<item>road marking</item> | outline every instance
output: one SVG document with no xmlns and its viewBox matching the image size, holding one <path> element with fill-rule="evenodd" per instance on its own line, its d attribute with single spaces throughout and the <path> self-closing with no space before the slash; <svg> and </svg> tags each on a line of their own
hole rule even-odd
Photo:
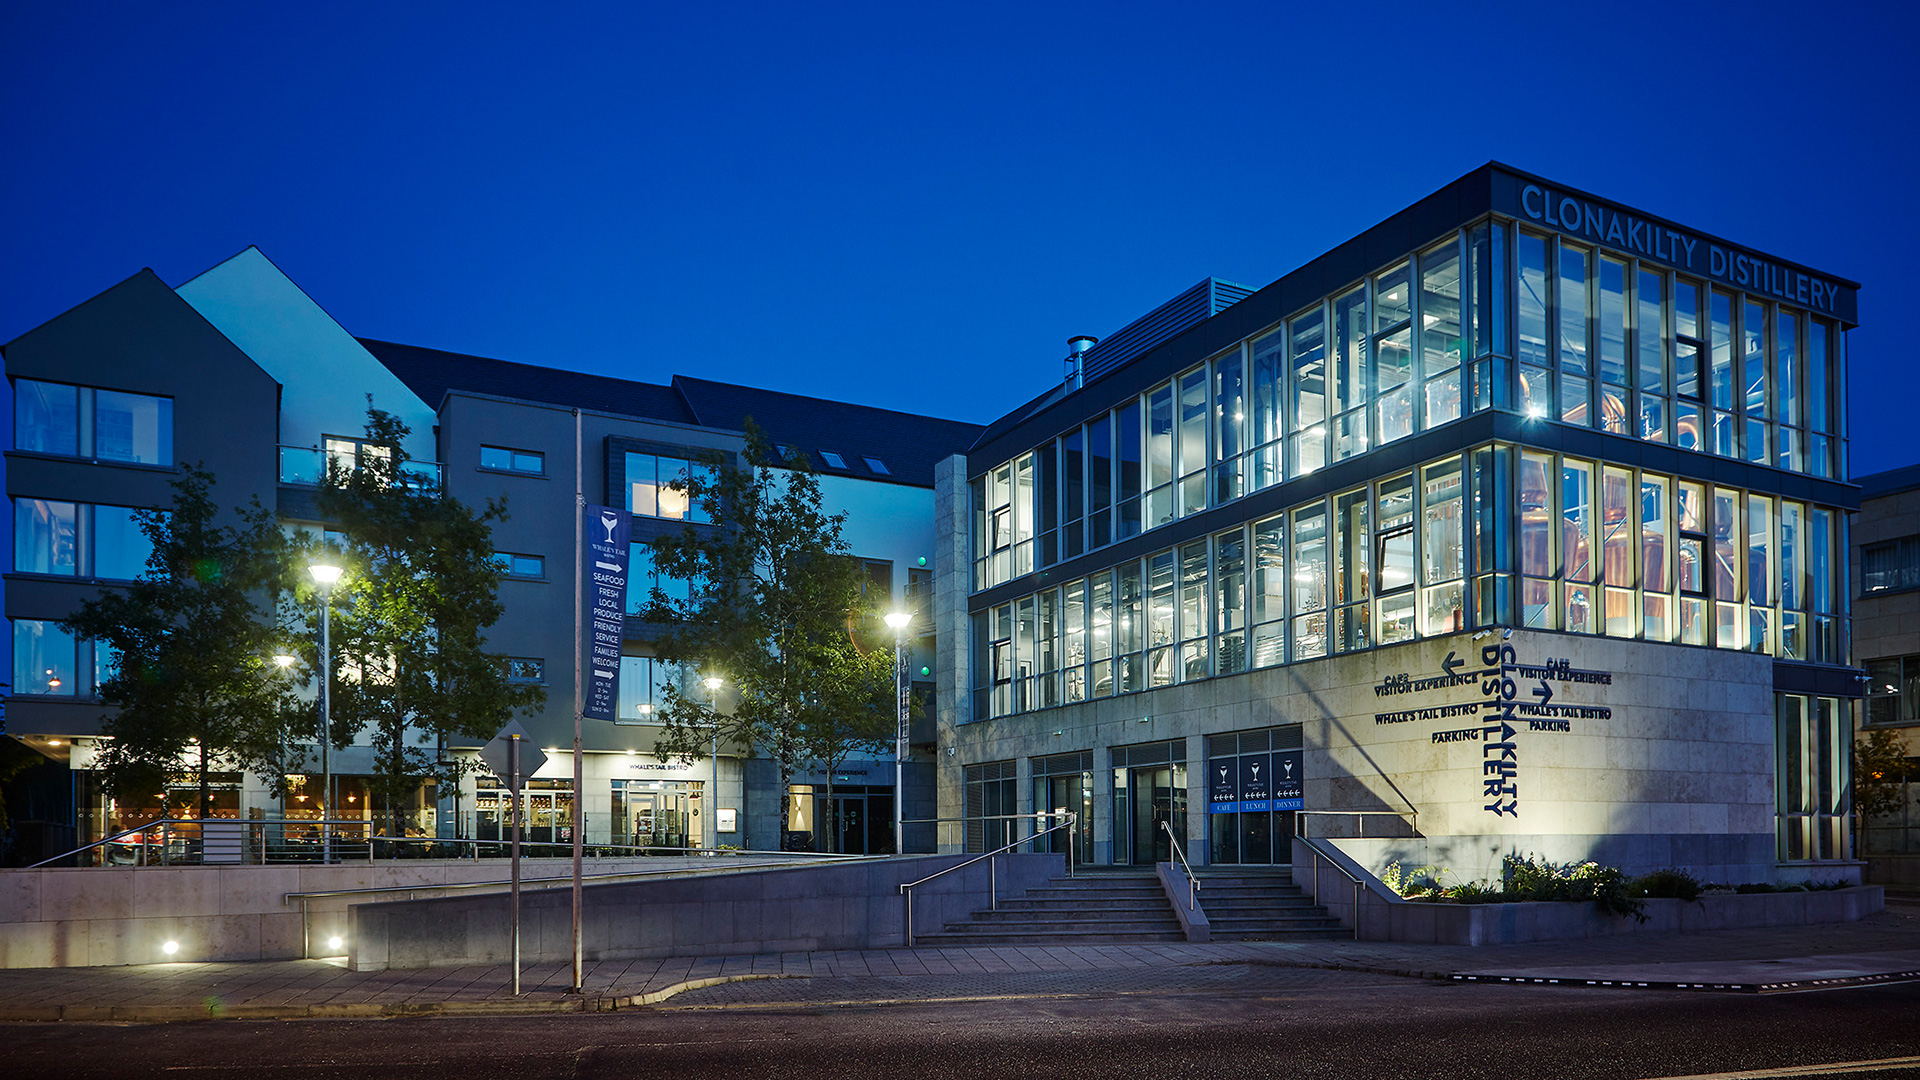
<svg viewBox="0 0 1920 1080">
<path fill-rule="evenodd" d="M 1868 1072 L 1920 1067 L 1920 1056 L 1903 1057 L 1799 1066 L 1792 1066 L 1653 1078 L 1648 1080 L 1764 1080 L 1771 1078 L 1822 1076 L 1846 1073 Z"/>
</svg>

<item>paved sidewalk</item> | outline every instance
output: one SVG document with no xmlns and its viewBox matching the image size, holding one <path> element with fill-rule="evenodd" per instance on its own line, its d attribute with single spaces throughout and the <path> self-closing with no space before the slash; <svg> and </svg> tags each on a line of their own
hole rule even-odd
<svg viewBox="0 0 1920 1080">
<path fill-rule="evenodd" d="M 523 969 L 521 996 L 510 994 L 511 968 L 492 966 L 356 973 L 333 961 L 159 964 L 102 968 L 0 970 L 0 1020 L 72 1020 L 154 1022 L 210 1018 L 313 1018 L 581 1012 L 654 1005 L 748 1007 L 787 1003 L 955 1000 L 981 996 L 1215 992 L 1237 985 L 1250 990 L 1324 982 L 1341 985 L 1399 977 L 1630 987 L 1769 991 L 1920 978 L 1920 904 L 1893 902 L 1886 911 L 1856 923 L 1692 934 L 1632 934 L 1608 938 L 1480 948 L 1343 941 L 894 949 L 608 961 L 587 964 L 584 994 L 570 993 L 571 966 L 544 964 Z"/>
</svg>

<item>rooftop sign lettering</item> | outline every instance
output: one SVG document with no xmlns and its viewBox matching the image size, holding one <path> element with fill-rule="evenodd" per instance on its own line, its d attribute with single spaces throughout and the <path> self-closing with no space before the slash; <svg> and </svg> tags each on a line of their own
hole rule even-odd
<svg viewBox="0 0 1920 1080">
<path fill-rule="evenodd" d="M 1518 180 L 1510 205 L 1495 207 L 1528 222 L 1577 238 L 1658 261 L 1750 293 L 1764 295 L 1854 323 L 1857 309 L 1854 287 L 1783 262 L 1720 243 L 1629 210 L 1542 184 Z"/>
</svg>

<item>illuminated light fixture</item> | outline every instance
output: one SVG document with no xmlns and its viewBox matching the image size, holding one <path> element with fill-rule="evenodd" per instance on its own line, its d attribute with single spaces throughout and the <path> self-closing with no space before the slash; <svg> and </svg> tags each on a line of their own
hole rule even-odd
<svg viewBox="0 0 1920 1080">
<path fill-rule="evenodd" d="M 62 741 L 58 739 L 48 739 L 47 745 L 56 747 L 62 745 Z"/>
<path fill-rule="evenodd" d="M 709 676 L 702 680 L 703 685 L 711 692 L 716 692 L 724 684 L 724 680 L 717 676 Z"/>
<path fill-rule="evenodd" d="M 913 620 L 910 613 L 895 611 L 888 613 L 885 617 L 886 624 L 897 631 L 903 629 Z"/>
<path fill-rule="evenodd" d="M 920 674 L 925 677 L 930 675 L 930 666 L 923 666 L 920 670 Z"/>
<path fill-rule="evenodd" d="M 328 938 L 328 945 L 330 949 L 341 949 L 344 943 L 341 936 L 334 935 Z"/>
<path fill-rule="evenodd" d="M 916 561 L 919 566 L 923 567 L 927 565 L 927 560 L 925 556 L 919 556 Z"/>
<path fill-rule="evenodd" d="M 637 756 L 637 750 L 633 749 L 627 749 L 624 753 L 628 756 Z"/>
<path fill-rule="evenodd" d="M 331 587 L 339 581 L 343 573 L 342 568 L 335 565 L 323 563 L 310 564 L 309 570 L 316 583 L 324 587 Z"/>
<path fill-rule="evenodd" d="M 289 654 L 281 653 L 273 656 L 272 660 L 277 666 L 283 670 L 290 668 L 295 661 L 295 657 Z"/>
<path fill-rule="evenodd" d="M 1474 633 L 1471 640 L 1478 641 L 1491 637 L 1494 631 L 1490 629 L 1484 629 Z"/>
<path fill-rule="evenodd" d="M 162 950 L 166 955 L 171 956 L 177 954 L 179 947 L 178 941 L 173 940 L 168 940 L 162 944 Z"/>
</svg>

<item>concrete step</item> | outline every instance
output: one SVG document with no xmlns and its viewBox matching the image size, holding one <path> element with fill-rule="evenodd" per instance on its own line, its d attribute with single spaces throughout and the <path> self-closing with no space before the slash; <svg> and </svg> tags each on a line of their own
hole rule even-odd
<svg viewBox="0 0 1920 1080">
<path fill-rule="evenodd" d="M 1281 930 L 1265 929 L 1252 930 L 1215 928 L 1209 934 L 1212 941 L 1266 941 L 1348 939 L 1352 937 L 1351 929 L 1336 925 L 1328 928 L 1298 928 Z"/>
<path fill-rule="evenodd" d="M 1064 933 L 1068 932 L 1119 933 L 1179 931 L 1178 921 L 1169 916 L 1165 918 L 1088 919 L 1030 920 L 981 917 L 964 924 L 949 924 L 942 932 L 951 933 L 1004 932 Z"/>
<path fill-rule="evenodd" d="M 922 947 L 950 947 L 980 945 L 1086 944 L 1123 944 L 1185 941 L 1184 934 L 1177 929 L 1165 932 L 1055 931 L 1023 931 L 996 929 L 972 933 L 945 931 L 935 934 L 916 935 L 916 945 Z"/>
</svg>

